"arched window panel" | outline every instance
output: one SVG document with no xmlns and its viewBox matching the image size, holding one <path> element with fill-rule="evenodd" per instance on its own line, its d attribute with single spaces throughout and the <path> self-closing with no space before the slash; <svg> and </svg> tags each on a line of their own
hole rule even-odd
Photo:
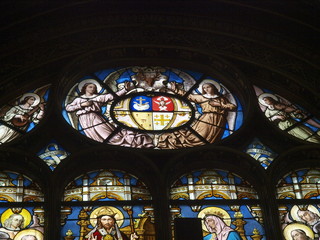
<svg viewBox="0 0 320 240">
<path fill-rule="evenodd" d="M 39 185 L 26 176 L 18 173 L 6 171 L 0 171 L 0 202 L 44 202 L 44 197 L 43 193 L 40 188 Z"/>
<path fill-rule="evenodd" d="M 286 204 L 288 205 L 280 205 L 279 208 L 280 220 L 282 228 L 283 235 L 286 240 L 297 239 L 319 239 L 320 235 L 319 236 L 320 230 L 320 212 L 319 205 L 314 204 L 300 205 Z"/>
<path fill-rule="evenodd" d="M 26 176 L 21 174 L 9 171 L 0 171 L 0 200 L 1 204 L 0 209 L 0 231 L 2 239 L 20 239 L 26 235 L 33 235 L 42 240 L 44 232 L 44 210 L 41 202 L 44 202 L 44 196 L 38 184 L 36 183 Z"/>
<path fill-rule="evenodd" d="M 0 207 L 0 212 L 1 216 L 0 219 L 1 223 L 0 232 L 0 239 L 28 239 L 27 236 L 30 235 L 36 237 L 35 239 L 40 240 L 44 240 L 44 222 L 45 220 L 44 215 L 44 211 L 43 207 L 18 207 L 10 208 Z"/>
<path fill-rule="evenodd" d="M 45 114 L 45 104 L 47 103 L 49 95 L 49 89 L 50 85 L 45 85 L 24 94 L 10 101 L 5 105 L 0 108 L 0 144 L 6 143 L 26 134 L 36 127 L 36 126 L 43 118 Z"/>
<path fill-rule="evenodd" d="M 142 200 L 151 200 L 151 196 L 145 184 L 136 177 L 130 174 L 121 171 L 115 170 L 98 170 L 83 175 L 77 178 L 68 185 L 65 189 L 63 201 L 119 201 Z"/>
<path fill-rule="evenodd" d="M 244 180 L 240 177 L 235 174 L 222 170 L 199 170 L 183 176 L 178 179 L 172 186 L 170 192 L 170 198 L 173 200 L 199 200 L 206 199 L 204 200 L 223 199 L 258 199 L 257 193 L 253 187 L 248 182 Z"/>
<path fill-rule="evenodd" d="M 94 239 L 95 236 L 98 239 L 116 239 L 129 240 L 131 236 L 139 235 L 139 239 L 155 240 L 155 232 L 153 208 L 152 206 L 140 205 L 114 205 L 110 206 L 106 205 L 106 206 L 83 207 L 77 206 L 63 206 L 61 212 L 62 216 L 61 223 L 62 226 L 61 231 L 61 240 L 67 239 L 66 237 L 71 236 L 75 240 Z"/>
<path fill-rule="evenodd" d="M 205 169 L 191 172 L 182 176 L 172 185 L 170 193 L 171 203 L 170 209 L 172 220 L 172 234 L 174 239 L 177 226 L 175 226 L 175 219 L 182 218 L 201 219 L 202 225 L 202 229 L 193 229 L 201 234 L 205 240 L 214 239 L 215 237 L 223 239 L 222 236 L 226 239 L 266 239 L 263 223 L 261 207 L 258 203 L 258 196 L 252 185 L 239 176 L 228 171 L 215 169 Z M 198 228 L 195 225 L 191 227 Z"/>
<path fill-rule="evenodd" d="M 136 177 L 130 174 L 117 170 L 99 170 L 87 173 L 77 178 L 66 187 L 61 210 L 61 239 L 66 239 L 66 237 L 71 236 L 76 240 L 93 239 L 117 239 L 128 240 L 136 234 L 142 239 L 146 239 L 155 240 L 154 211 L 151 200 L 151 196 L 145 184 Z"/>
<path fill-rule="evenodd" d="M 253 158 L 257 160 L 266 170 L 277 156 L 279 154 L 277 154 L 268 147 L 262 143 L 259 139 L 255 138 L 252 142 L 251 145 L 250 143 L 245 151 L 245 152 Z"/>
<path fill-rule="evenodd" d="M 170 206 L 171 215 L 173 220 L 176 218 L 200 218 L 202 223 L 202 232 L 204 240 L 217 239 L 232 239 L 238 240 L 245 239 L 259 239 L 266 240 L 261 210 L 259 205 L 209 205 L 201 205 L 203 206 L 195 205 L 193 206 L 180 204 L 182 205 Z"/>
<path fill-rule="evenodd" d="M 278 182 L 277 187 L 277 198 L 280 199 L 320 199 L 320 169 L 298 169 L 300 170 L 293 171 L 285 176 Z"/>
<path fill-rule="evenodd" d="M 309 142 L 316 143 L 320 143 L 320 120 L 316 118 L 311 114 L 297 104 L 292 103 L 283 97 L 270 91 L 266 89 L 262 89 L 256 86 L 254 87 L 259 103 L 261 109 L 269 120 L 280 129 L 295 137 Z"/>
<path fill-rule="evenodd" d="M 67 152 L 57 141 L 53 140 L 52 140 L 43 148 L 37 153 L 38 157 L 44 161 L 49 167 L 53 172 L 54 170 L 62 160 L 66 158 L 70 153 Z"/>
<path fill-rule="evenodd" d="M 102 70 L 81 78 L 69 91 L 62 105 L 62 113 L 66 121 L 75 129 L 87 137 L 96 141 L 119 146 L 137 148 L 170 149 L 185 148 L 199 146 L 216 142 L 229 136 L 241 127 L 243 120 L 243 108 L 237 97 L 233 94 L 218 80 L 201 73 L 165 67 L 150 66 L 146 67 L 131 67 Z"/>
</svg>

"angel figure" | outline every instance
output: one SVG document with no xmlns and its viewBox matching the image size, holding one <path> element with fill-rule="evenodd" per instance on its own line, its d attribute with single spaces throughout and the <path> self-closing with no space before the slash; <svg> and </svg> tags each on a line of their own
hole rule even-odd
<svg viewBox="0 0 320 240">
<path fill-rule="evenodd" d="M 15 105 L 9 108 L 7 107 L 2 107 L 0 115 L 1 115 L 2 125 L 0 125 L 0 144 L 12 141 L 23 133 L 28 131 L 28 129 L 31 123 L 38 124 L 40 120 L 44 117 L 44 111 L 45 109 L 44 104 L 41 100 L 45 94 L 49 86 L 47 86 L 40 88 L 33 92 L 23 94 Z"/>
<path fill-rule="evenodd" d="M 271 121 L 275 123 L 281 130 L 287 130 L 288 128 L 288 133 L 298 138 L 311 142 L 316 143 L 320 143 L 320 136 L 316 133 L 310 128 L 302 123 L 299 124 L 299 121 L 295 119 L 307 120 L 305 122 L 319 129 L 320 128 L 320 124 L 312 119 L 307 119 L 307 115 L 301 110 L 297 108 L 288 102 L 284 102 L 285 100 L 281 98 L 282 102 L 277 96 L 268 93 L 264 93 L 259 96 L 259 101 L 261 105 L 266 106 L 265 112 L 265 116 Z"/>
<path fill-rule="evenodd" d="M 207 142 L 212 143 L 223 136 L 224 131 L 224 127 L 228 120 L 227 118 L 228 112 L 236 110 L 236 105 L 232 103 L 224 96 L 220 94 L 217 87 L 212 83 L 208 81 L 201 85 L 202 94 L 189 94 L 187 99 L 196 104 L 200 105 L 202 112 L 201 116 L 197 119 L 195 124 L 192 127 L 194 130 L 196 132 L 204 138 Z M 176 145 L 176 138 L 179 137 L 179 142 L 183 142 L 183 147 L 189 146 L 193 146 L 202 145 L 203 141 L 196 137 L 187 130 L 180 130 L 174 133 L 167 133 L 163 134 L 159 138 L 158 148 L 177 148 L 173 145 Z M 182 96 L 186 93 L 183 89 L 178 89 L 175 82 L 170 82 L 170 89 L 175 93 Z M 171 136 L 174 134 L 175 137 Z"/>
<path fill-rule="evenodd" d="M 98 142 L 104 142 L 115 132 L 116 127 L 108 121 L 102 113 L 102 107 L 106 105 L 114 99 L 114 95 L 110 93 L 103 94 L 99 94 L 101 87 L 97 81 L 90 79 L 82 81 L 79 85 L 80 95 L 74 99 L 70 103 L 66 104 L 66 111 L 70 113 L 75 113 L 76 116 L 86 136 Z M 130 146 L 139 148 L 148 147 L 153 147 L 152 139 L 146 134 L 138 134 L 126 129 L 123 129 L 117 133 L 109 140 L 110 144 L 130 147 Z M 124 88 L 116 93 L 117 97 L 123 95 L 130 90 L 130 83 L 126 82 Z"/>
</svg>

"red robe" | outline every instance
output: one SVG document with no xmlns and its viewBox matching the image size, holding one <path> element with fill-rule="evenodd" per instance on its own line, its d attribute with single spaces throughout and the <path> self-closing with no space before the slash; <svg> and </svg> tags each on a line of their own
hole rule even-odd
<svg viewBox="0 0 320 240">
<path fill-rule="evenodd" d="M 97 237 L 97 240 L 104 240 L 103 237 L 106 237 L 102 235 L 99 231 L 100 230 L 95 230 L 93 233 L 93 237 Z M 114 230 L 111 234 L 111 236 L 114 238 L 109 240 L 118 240 L 117 234 L 116 234 Z M 129 239 L 124 233 L 120 231 L 121 237 L 122 235 L 122 240 L 129 240 Z M 86 240 L 90 240 L 90 238 L 85 238 Z"/>
</svg>

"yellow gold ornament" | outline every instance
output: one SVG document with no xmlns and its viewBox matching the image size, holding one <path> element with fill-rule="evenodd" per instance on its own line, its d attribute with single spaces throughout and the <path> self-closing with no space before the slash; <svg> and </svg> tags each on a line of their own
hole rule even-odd
<svg viewBox="0 0 320 240">
<path fill-rule="evenodd" d="M 104 240 L 113 240 L 114 239 L 112 235 L 108 234 L 104 236 L 103 239 Z"/>
</svg>

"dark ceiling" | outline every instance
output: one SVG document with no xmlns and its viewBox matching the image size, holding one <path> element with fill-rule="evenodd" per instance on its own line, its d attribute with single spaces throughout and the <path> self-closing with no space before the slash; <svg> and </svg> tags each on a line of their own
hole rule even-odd
<svg viewBox="0 0 320 240">
<path fill-rule="evenodd" d="M 185 1 L 63 1 L 12 1 L 3 0 L 0 4 L 2 10 L 1 17 L 1 71 L 0 102 L 29 90 L 35 83 L 61 81 L 69 63 L 86 59 L 81 67 L 102 60 L 104 56 L 97 56 L 100 51 L 106 58 L 121 59 L 132 59 L 136 56 L 157 59 L 172 59 L 194 61 L 204 64 L 213 59 L 220 59 L 237 67 L 246 79 L 252 82 L 270 86 L 276 90 L 281 89 L 288 90 L 295 98 L 306 99 L 305 104 L 315 113 L 320 109 L 320 86 L 319 82 L 320 70 L 320 2 L 315 0 L 302 1 L 298 0 L 241 1 L 236 0 Z M 132 49 L 141 49 L 139 53 Z"/>
</svg>

